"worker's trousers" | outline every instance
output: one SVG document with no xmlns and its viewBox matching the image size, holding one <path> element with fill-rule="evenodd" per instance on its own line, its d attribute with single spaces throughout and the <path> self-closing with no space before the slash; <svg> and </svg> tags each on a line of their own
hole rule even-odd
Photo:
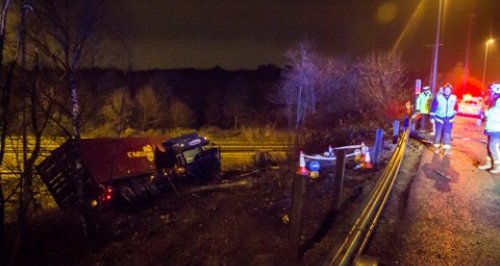
<svg viewBox="0 0 500 266">
<path fill-rule="evenodd" d="M 497 164 L 500 162 L 500 137 L 488 135 L 488 154 L 491 158 L 494 163 Z"/>
<path fill-rule="evenodd" d="M 451 135 L 453 124 L 454 117 L 448 118 L 450 117 L 441 118 L 443 117 L 435 117 L 435 134 L 434 145 L 438 147 L 440 143 L 441 144 L 443 145 L 443 148 L 450 148 L 451 142 Z"/>
<path fill-rule="evenodd" d="M 429 117 L 429 116 L 428 112 L 427 114 L 421 113 L 420 119 L 419 123 L 420 121 L 420 128 L 418 129 L 427 131 L 428 126 L 427 125 L 427 121 Z"/>
</svg>

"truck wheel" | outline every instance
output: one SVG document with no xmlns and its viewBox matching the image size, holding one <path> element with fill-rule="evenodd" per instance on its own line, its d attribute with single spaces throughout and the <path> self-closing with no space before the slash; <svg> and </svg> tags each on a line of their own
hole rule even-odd
<svg viewBox="0 0 500 266">
<path fill-rule="evenodd" d="M 120 193 L 123 198 L 128 202 L 134 202 L 136 200 L 136 196 L 135 194 L 130 187 L 126 186 L 122 186 L 120 189 Z"/>
<path fill-rule="evenodd" d="M 272 158 L 268 151 L 257 151 L 254 155 L 254 164 L 256 167 L 263 168 L 268 167 L 271 163 L 272 162 Z"/>
<path fill-rule="evenodd" d="M 132 183 L 132 189 L 135 194 L 136 195 L 140 197 L 145 198 L 147 197 L 147 190 L 144 184 L 143 184 L 139 182 L 136 182 Z"/>
<path fill-rule="evenodd" d="M 146 184 L 146 188 L 150 195 L 152 196 L 156 196 L 160 194 L 159 188 L 154 184 L 154 183 L 150 182 Z"/>
</svg>

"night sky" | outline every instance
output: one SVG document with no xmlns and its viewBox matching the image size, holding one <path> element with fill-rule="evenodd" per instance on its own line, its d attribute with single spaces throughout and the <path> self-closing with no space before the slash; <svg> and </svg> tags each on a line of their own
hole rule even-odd
<svg viewBox="0 0 500 266">
<path fill-rule="evenodd" d="M 283 53 L 298 42 L 305 40 L 312 41 L 319 53 L 326 56 L 361 56 L 373 51 L 389 51 L 396 45 L 410 69 L 430 70 L 432 58 L 432 45 L 435 41 L 438 0 L 407 0 L 393 1 L 371 0 L 311 0 L 307 1 L 289 0 L 256 0 L 248 1 L 226 0 L 150 0 L 146 1 L 118 0 L 121 11 L 126 18 L 126 34 L 133 58 L 133 69 L 167 68 L 210 68 L 217 66 L 227 69 L 255 69 L 258 65 L 271 64 L 282 66 L 287 63 Z M 500 0 L 445 0 L 444 15 L 441 29 L 440 72 L 449 71 L 457 64 L 465 62 L 468 24 L 472 25 L 469 63 L 473 75 L 482 75 L 486 40 L 490 36 L 500 38 Z M 488 48 L 487 80 L 500 79 L 500 54 L 497 49 L 500 45 L 500 39 Z M 471 14 L 475 14 L 473 20 L 469 19 Z"/>
</svg>

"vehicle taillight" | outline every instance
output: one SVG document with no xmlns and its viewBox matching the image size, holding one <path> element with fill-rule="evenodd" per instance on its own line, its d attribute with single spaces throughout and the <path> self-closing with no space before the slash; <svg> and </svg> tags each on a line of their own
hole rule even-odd
<svg viewBox="0 0 500 266">
<path fill-rule="evenodd" d="M 110 201 L 112 199 L 113 195 L 113 188 L 109 186 L 105 189 L 105 191 L 102 196 L 102 201 Z"/>
<path fill-rule="evenodd" d="M 110 186 L 108 186 L 103 189 L 101 194 L 97 197 L 99 198 L 97 199 L 92 200 L 90 204 L 91 204 L 92 207 L 96 207 L 101 203 L 105 203 L 111 201 L 113 197 L 113 188 Z"/>
</svg>

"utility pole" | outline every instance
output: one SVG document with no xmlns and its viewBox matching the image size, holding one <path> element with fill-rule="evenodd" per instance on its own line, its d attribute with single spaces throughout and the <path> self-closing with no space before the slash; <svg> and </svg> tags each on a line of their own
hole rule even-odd
<svg viewBox="0 0 500 266">
<path fill-rule="evenodd" d="M 434 57 L 435 55 L 433 54 L 431 62 L 431 70 L 429 75 L 429 79 L 428 83 L 431 88 L 431 86 L 434 74 L 434 70 L 433 72 L 434 66 Z M 433 49 L 434 52 L 436 45 L 434 44 L 426 44 L 425 46 L 426 48 L 429 47 Z M 443 44 L 441 43 L 439 43 L 438 46 L 443 46 Z"/>
<path fill-rule="evenodd" d="M 484 96 L 486 91 L 485 88 L 485 80 L 487 64 L 488 50 L 489 45 L 493 43 L 494 41 L 494 39 L 490 37 L 485 43 L 485 50 L 483 68 L 482 80 L 481 89 L 481 95 Z"/>
<path fill-rule="evenodd" d="M 437 70 L 438 66 L 439 48 L 440 38 L 441 16 L 442 10 L 443 0 L 439 0 L 438 16 L 437 21 L 436 36 L 434 48 L 433 61 L 432 67 L 431 86 L 431 90 L 434 95 L 436 91 Z"/>
<path fill-rule="evenodd" d="M 470 46 L 472 33 L 472 29 L 473 19 L 477 16 L 473 13 L 469 15 L 469 20 L 467 33 L 466 46 L 466 50 L 464 66 L 464 73 L 462 85 L 462 94 L 463 96 L 466 92 L 466 88 L 468 83 L 470 73 L 469 62 Z"/>
</svg>

